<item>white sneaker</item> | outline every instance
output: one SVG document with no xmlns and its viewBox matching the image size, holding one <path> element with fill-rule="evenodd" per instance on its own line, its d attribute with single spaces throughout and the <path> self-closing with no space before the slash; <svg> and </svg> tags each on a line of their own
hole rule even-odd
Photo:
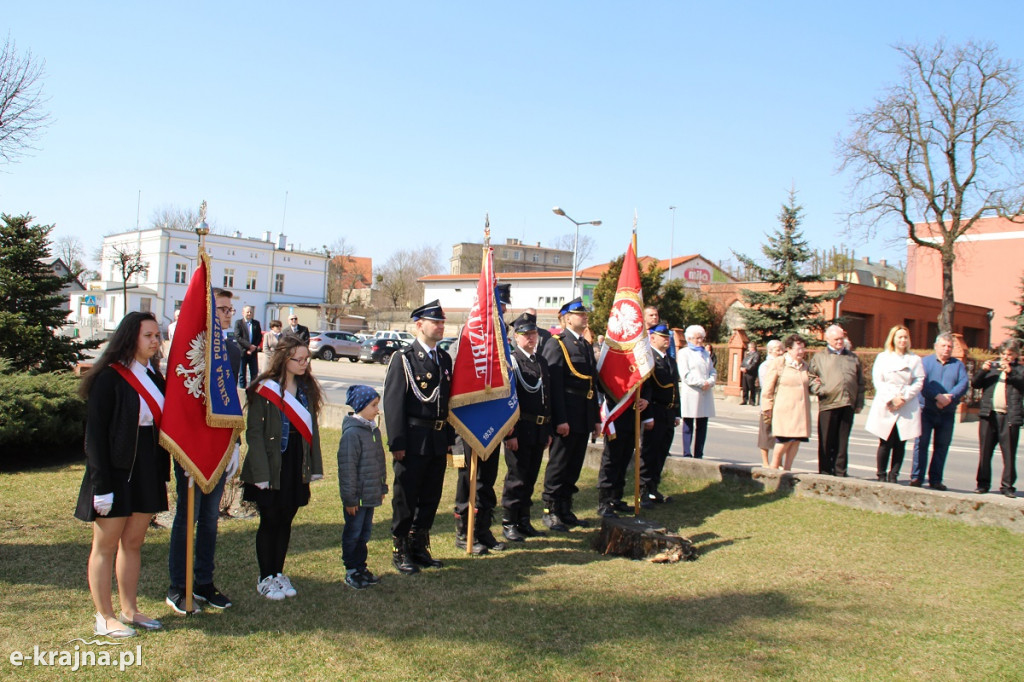
<svg viewBox="0 0 1024 682">
<path fill-rule="evenodd" d="M 294 597 L 298 594 L 296 590 L 293 586 L 288 576 L 284 575 L 283 573 L 279 573 L 275 578 L 278 587 L 283 594 L 287 597 Z"/>
<path fill-rule="evenodd" d="M 285 599 L 285 595 L 274 576 L 268 576 L 259 582 L 257 586 L 257 590 L 259 594 L 270 600 L 279 601 Z"/>
</svg>

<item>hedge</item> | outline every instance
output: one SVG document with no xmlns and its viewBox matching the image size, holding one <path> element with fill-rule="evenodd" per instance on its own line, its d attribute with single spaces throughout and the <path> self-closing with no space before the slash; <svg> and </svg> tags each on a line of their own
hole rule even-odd
<svg viewBox="0 0 1024 682">
<path fill-rule="evenodd" d="M 64 451 L 75 448 L 82 448 L 86 413 L 85 403 L 76 393 L 80 380 L 69 372 L 36 374 L 8 373 L 5 363 L 0 362 L 0 458 L 6 461 L 32 459 L 42 449 L 57 449 Z"/>
</svg>

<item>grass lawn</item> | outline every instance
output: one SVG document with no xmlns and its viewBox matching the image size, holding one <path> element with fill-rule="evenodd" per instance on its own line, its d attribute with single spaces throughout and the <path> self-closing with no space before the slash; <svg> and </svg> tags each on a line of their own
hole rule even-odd
<svg viewBox="0 0 1024 682">
<path fill-rule="evenodd" d="M 150 530 L 144 549 L 140 607 L 165 622 L 165 629 L 128 640 L 127 647 L 141 646 L 143 664 L 124 673 L 140 679 L 471 679 L 612 680 L 751 679 L 1024 679 L 1024 537 L 1003 530 L 904 516 L 891 516 L 724 483 L 669 478 L 661 488 L 673 494 L 673 502 L 645 514 L 692 539 L 700 552 L 698 561 L 666 566 L 599 556 L 588 548 L 592 530 L 531 540 L 503 554 L 469 558 L 453 547 L 454 472 L 449 472 L 432 548 L 446 568 L 401 577 L 390 567 L 390 502 L 378 510 L 368 563 L 384 580 L 378 587 L 357 592 L 345 586 L 340 558 L 341 508 L 335 477 L 338 431 L 323 432 L 326 479 L 314 485 L 312 502 L 296 518 L 286 570 L 300 592 L 297 598 L 273 604 L 256 595 L 255 519 L 221 522 L 216 583 L 235 601 L 232 608 L 186 619 L 172 615 L 166 606 L 168 530 Z M 60 669 L 10 665 L 11 651 L 73 649 L 76 636 L 92 640 L 92 611 L 85 571 L 92 529 L 71 517 L 85 463 L 0 475 L 0 679 L 65 678 Z M 585 469 L 577 508 L 593 520 L 595 471 Z M 90 667 L 74 677 L 107 679 L 119 673 Z"/>
</svg>

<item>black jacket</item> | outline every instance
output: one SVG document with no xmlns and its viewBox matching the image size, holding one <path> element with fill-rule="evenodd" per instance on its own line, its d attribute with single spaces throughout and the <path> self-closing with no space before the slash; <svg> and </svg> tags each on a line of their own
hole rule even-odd
<svg viewBox="0 0 1024 682">
<path fill-rule="evenodd" d="M 381 404 L 383 410 L 389 448 L 390 452 L 403 451 L 407 454 L 444 455 L 455 441 L 455 433 L 451 424 L 444 423 L 439 430 L 428 426 L 427 422 L 437 423 L 447 421 L 453 364 L 450 355 L 440 348 L 436 349 L 440 366 L 432 361 L 418 341 L 414 341 L 411 345 L 392 354 L 386 373 Z M 433 397 L 437 388 L 436 398 L 430 402 L 420 400 L 417 393 L 426 397 Z M 407 379 L 406 364 L 416 386 L 410 386 Z"/>
<path fill-rule="evenodd" d="M 551 410 L 551 381 L 549 368 L 546 359 L 536 352 L 532 361 L 521 349 L 515 347 L 511 355 L 520 369 L 516 377 L 516 391 L 520 407 L 520 419 L 506 438 L 517 438 L 529 443 L 546 445 L 547 439 L 552 433 Z M 527 382 L 531 388 L 540 383 L 540 389 L 533 392 L 527 389 Z M 546 419 L 546 424 L 537 424 L 538 418 Z"/>
<path fill-rule="evenodd" d="M 576 338 L 570 331 L 564 331 L 545 343 L 541 353 L 548 362 L 551 378 L 552 413 L 554 426 L 567 422 L 573 432 L 591 432 L 600 421 L 598 410 L 596 363 L 592 345 L 582 337 Z"/>
<path fill-rule="evenodd" d="M 258 351 L 262 348 L 262 329 L 259 321 L 255 319 L 251 320 L 252 326 L 252 336 L 250 337 L 247 323 L 244 318 L 236 321 L 234 330 L 235 334 L 235 340 L 239 348 L 244 352 L 254 348 Z"/>
<path fill-rule="evenodd" d="M 1024 396 L 1024 366 L 1018 363 L 1012 366 L 1011 370 L 1005 380 L 1006 392 L 1006 407 L 1007 421 L 1010 426 L 1021 426 L 1024 422 L 1024 405 L 1022 405 L 1022 396 Z M 983 389 L 979 410 L 979 417 L 987 417 L 992 413 L 993 399 L 995 388 L 1000 372 L 997 364 L 988 370 L 980 369 L 976 372 L 972 381 L 972 388 Z"/>
<path fill-rule="evenodd" d="M 96 496 L 112 492 L 110 477 L 112 469 L 128 471 L 133 467 L 139 433 L 139 412 L 141 399 L 137 391 L 111 367 L 103 367 L 91 387 L 87 403 L 87 415 L 85 439 L 85 449 L 90 482 Z M 154 445 L 158 459 L 157 470 L 163 472 L 165 481 L 169 480 L 170 460 L 168 453 L 156 441 Z M 155 382 L 162 393 L 165 389 L 163 378 L 158 374 Z M 155 439 L 158 433 L 153 429 Z"/>
</svg>

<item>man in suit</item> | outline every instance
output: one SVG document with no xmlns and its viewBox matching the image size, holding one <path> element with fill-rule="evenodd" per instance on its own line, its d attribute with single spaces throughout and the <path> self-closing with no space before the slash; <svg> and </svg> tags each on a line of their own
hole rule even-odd
<svg viewBox="0 0 1024 682">
<path fill-rule="evenodd" d="M 666 324 L 657 324 L 649 329 L 651 344 L 655 360 L 652 374 L 643 387 L 649 390 L 649 405 L 642 415 L 647 429 L 643 439 L 640 473 L 641 487 L 641 506 L 648 507 L 653 503 L 662 503 L 669 500 L 658 491 L 664 465 L 674 438 L 675 432 L 681 421 L 681 413 L 679 387 L 680 378 L 677 363 L 667 354 L 671 346 L 671 332 Z"/>
<path fill-rule="evenodd" d="M 255 380 L 259 373 L 258 359 L 262 344 L 262 329 L 258 320 L 253 319 L 253 306 L 244 306 L 243 315 L 235 324 L 235 341 L 240 351 L 240 361 L 238 367 L 238 383 L 241 388 L 245 388 L 247 384 L 247 368 L 250 381 Z"/>
<path fill-rule="evenodd" d="M 213 608 L 220 610 L 232 606 L 231 601 L 215 587 L 213 581 L 214 561 L 221 501 L 226 481 L 234 476 L 238 468 L 238 449 L 211 493 L 203 493 L 196 485 L 194 495 L 194 505 L 195 515 L 193 520 L 197 525 L 195 535 L 194 574 L 193 594 L 195 598 Z M 187 508 L 189 477 L 175 459 L 173 466 L 178 498 L 171 534 L 168 560 L 170 579 L 170 585 L 165 602 L 178 614 L 186 614 L 185 607 Z M 238 367 L 241 361 L 241 350 L 227 338 L 233 312 L 231 291 L 214 289 L 215 316 L 220 324 L 231 367 Z M 200 612 L 199 606 L 193 603 L 193 612 Z"/>
<path fill-rule="evenodd" d="M 298 316 L 293 312 L 288 319 L 288 326 L 285 328 L 284 333 L 297 336 L 307 345 L 309 344 L 310 336 L 308 327 L 298 324 Z"/>
<path fill-rule="evenodd" d="M 741 376 L 742 398 L 741 405 L 756 405 L 758 401 L 757 389 L 758 373 L 758 369 L 762 361 L 761 355 L 757 349 L 757 345 L 754 341 L 750 341 L 747 346 L 747 350 L 743 357 L 740 367 Z"/>
<path fill-rule="evenodd" d="M 539 334 L 535 315 L 528 312 L 522 314 L 513 322 L 515 345 L 511 357 L 520 407 L 520 419 L 504 441 L 504 452 L 507 469 L 502 498 L 504 537 L 513 542 L 521 542 L 526 538 L 546 535 L 532 526 L 530 519 L 531 499 L 542 462 L 544 452 L 552 442 L 551 405 L 551 382 L 547 361 L 537 353 Z"/>
<path fill-rule="evenodd" d="M 432 558 L 430 551 L 430 532 L 441 496 L 447 459 L 455 440 L 455 431 L 447 421 L 453 364 L 450 356 L 436 345 L 444 336 L 444 311 L 437 299 L 412 311 L 411 316 L 416 325 L 416 340 L 392 355 L 385 377 L 382 404 L 389 448 L 394 458 L 394 483 L 392 487 L 392 505 L 393 565 L 402 574 L 417 574 L 421 568 L 441 567 L 443 563 Z"/>
<path fill-rule="evenodd" d="M 588 320 L 588 311 L 578 297 L 562 306 L 559 313 L 563 331 L 548 342 L 541 353 L 549 365 L 551 380 L 552 412 L 556 434 L 550 448 L 542 498 L 545 503 L 543 522 L 550 529 L 563 532 L 574 526 L 586 526 L 572 511 L 572 497 L 579 490 L 576 486 L 584 461 L 589 437 L 599 435 L 600 423 L 595 382 L 596 360 L 592 346 L 584 336 Z"/>
</svg>

